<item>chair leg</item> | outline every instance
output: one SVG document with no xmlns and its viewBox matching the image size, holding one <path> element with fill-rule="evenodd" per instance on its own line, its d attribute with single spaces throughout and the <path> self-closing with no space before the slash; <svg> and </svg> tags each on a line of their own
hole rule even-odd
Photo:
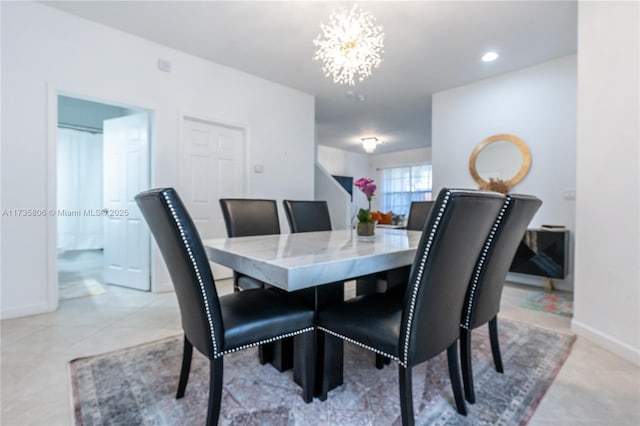
<svg viewBox="0 0 640 426">
<path fill-rule="evenodd" d="M 321 351 L 319 354 L 318 364 L 317 379 L 319 382 L 317 396 L 321 401 L 325 401 L 327 398 L 330 385 L 329 384 L 330 379 L 327 364 L 327 357 L 328 359 L 327 349 L 328 341 L 331 336 L 323 331 L 318 331 L 318 341 Z"/>
<path fill-rule="evenodd" d="M 176 395 L 176 399 L 181 399 L 184 395 L 185 391 L 188 380 L 192 358 L 193 348 L 192 344 L 189 341 L 185 335 L 184 337 L 183 354 L 181 371 L 179 380 L 178 389 Z"/>
<path fill-rule="evenodd" d="M 412 370 L 410 366 L 406 368 L 399 364 L 399 389 L 401 410 L 402 426 L 413 426 L 415 422 L 414 415 L 412 387 Z"/>
<path fill-rule="evenodd" d="M 471 331 L 461 327 L 460 330 L 460 361 L 464 388 L 466 400 L 471 404 L 475 403 L 475 396 L 473 378 L 473 373 L 471 353 Z"/>
<path fill-rule="evenodd" d="M 502 373 L 504 372 L 503 367 L 500 350 L 498 334 L 497 315 L 489 321 L 489 332 L 491 348 L 493 356 L 495 367 L 497 372 Z"/>
<path fill-rule="evenodd" d="M 223 381 L 223 357 L 210 360 L 210 381 L 209 396 L 207 416 L 206 426 L 217 426 L 220 412 Z"/>
<path fill-rule="evenodd" d="M 375 353 L 375 366 L 377 369 L 381 369 L 383 368 L 385 364 L 384 359 L 385 358 L 384 356 L 377 353 Z"/>
<path fill-rule="evenodd" d="M 233 292 L 237 292 L 241 291 L 240 287 L 239 286 L 239 278 L 238 273 L 234 271 L 233 276 Z"/>
<path fill-rule="evenodd" d="M 377 369 L 382 369 L 385 365 L 389 365 L 391 361 L 391 359 L 390 358 L 380 354 L 376 353 L 375 356 L 375 365 Z"/>
<path fill-rule="evenodd" d="M 293 340 L 294 352 L 293 356 L 294 370 L 299 372 L 300 380 L 303 391 L 302 398 L 307 403 L 312 403 L 315 386 L 315 366 L 316 340 L 314 331 L 310 331 L 294 336 Z"/>
<path fill-rule="evenodd" d="M 451 382 L 455 401 L 458 413 L 465 416 L 467 415 L 465 404 L 458 365 L 458 354 L 457 341 L 447 348 L 447 357 L 450 380 Z"/>
</svg>

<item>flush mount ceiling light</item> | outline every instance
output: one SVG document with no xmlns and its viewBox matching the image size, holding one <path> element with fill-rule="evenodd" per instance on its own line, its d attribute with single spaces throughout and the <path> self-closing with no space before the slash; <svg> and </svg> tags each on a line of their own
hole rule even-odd
<svg viewBox="0 0 640 426">
<path fill-rule="evenodd" d="M 498 53 L 494 51 L 489 51 L 484 54 L 481 59 L 484 62 L 491 62 L 495 60 L 499 57 Z"/>
<path fill-rule="evenodd" d="M 383 142 L 379 141 L 377 137 L 367 137 L 362 139 L 361 138 L 363 147 L 366 153 L 370 154 L 374 152 L 378 144 L 382 143 Z"/>
<path fill-rule="evenodd" d="M 326 77 L 332 76 L 334 83 L 354 85 L 356 80 L 361 81 L 370 75 L 373 68 L 379 67 L 382 61 L 381 56 L 383 49 L 384 35 L 382 26 L 375 26 L 375 18 L 371 13 L 363 11 L 355 4 L 348 13 L 346 10 L 333 11 L 329 18 L 329 24 L 321 23 L 321 32 L 313 42 L 318 48 L 314 56 L 313 60 L 322 60 L 323 64 L 322 68 Z"/>
</svg>

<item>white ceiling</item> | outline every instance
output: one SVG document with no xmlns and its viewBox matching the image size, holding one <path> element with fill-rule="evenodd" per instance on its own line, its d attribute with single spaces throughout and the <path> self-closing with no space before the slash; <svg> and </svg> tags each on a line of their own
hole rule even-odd
<svg viewBox="0 0 640 426">
<path fill-rule="evenodd" d="M 323 75 L 320 63 L 312 60 L 315 48 L 311 41 L 318 35 L 320 23 L 326 22 L 331 11 L 342 6 L 349 7 L 353 2 L 328 2 L 132 1 L 54 1 L 47 4 L 141 37 L 311 94 L 316 96 L 317 142 L 321 144 L 363 153 L 359 138 L 375 135 L 385 142 L 376 152 L 389 152 L 431 145 L 431 94 L 573 53 L 577 51 L 577 6 L 575 1 L 415 1 L 359 2 L 360 7 L 373 13 L 386 34 L 383 63 L 368 79 L 354 87 L 337 85 Z M 487 64 L 479 60 L 486 50 L 496 50 L 501 56 L 497 61 Z M 346 95 L 347 90 L 354 90 L 367 98 L 362 102 Z"/>
</svg>

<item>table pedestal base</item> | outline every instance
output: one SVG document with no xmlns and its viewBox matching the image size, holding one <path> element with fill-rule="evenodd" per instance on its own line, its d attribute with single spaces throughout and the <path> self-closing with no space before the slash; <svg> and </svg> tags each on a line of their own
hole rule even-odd
<svg viewBox="0 0 640 426">
<path fill-rule="evenodd" d="M 328 391 L 343 384 L 343 343 L 342 339 L 328 339 L 327 356 L 324 356 L 325 352 L 324 339 L 323 333 L 315 332 L 316 353 L 315 360 L 316 369 L 314 397 L 320 397 L 324 394 L 325 398 Z M 311 307 L 316 311 L 323 309 L 332 304 L 340 302 L 344 300 L 344 282 L 338 282 L 298 291 L 292 293 L 304 304 Z M 322 388 L 321 390 L 322 374 L 327 374 L 330 378 L 328 382 L 329 387 L 324 393 Z M 301 386 L 301 379 L 302 375 L 298 367 L 294 371 L 294 381 Z"/>
<path fill-rule="evenodd" d="M 260 363 L 263 364 L 269 363 L 280 372 L 287 371 L 293 367 L 293 338 L 289 337 L 276 342 L 261 345 L 259 351 Z"/>
</svg>

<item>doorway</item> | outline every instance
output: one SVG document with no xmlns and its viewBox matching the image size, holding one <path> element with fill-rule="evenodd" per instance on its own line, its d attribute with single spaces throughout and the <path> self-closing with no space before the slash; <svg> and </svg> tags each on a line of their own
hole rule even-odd
<svg viewBox="0 0 640 426">
<path fill-rule="evenodd" d="M 133 200 L 134 194 L 149 187 L 150 129 L 151 114 L 144 110 L 97 102 L 58 94 L 56 178 L 57 277 L 59 300 L 101 294 L 108 290 L 109 285 L 117 285 L 150 291 L 150 257 L 149 236 Z"/>
</svg>

